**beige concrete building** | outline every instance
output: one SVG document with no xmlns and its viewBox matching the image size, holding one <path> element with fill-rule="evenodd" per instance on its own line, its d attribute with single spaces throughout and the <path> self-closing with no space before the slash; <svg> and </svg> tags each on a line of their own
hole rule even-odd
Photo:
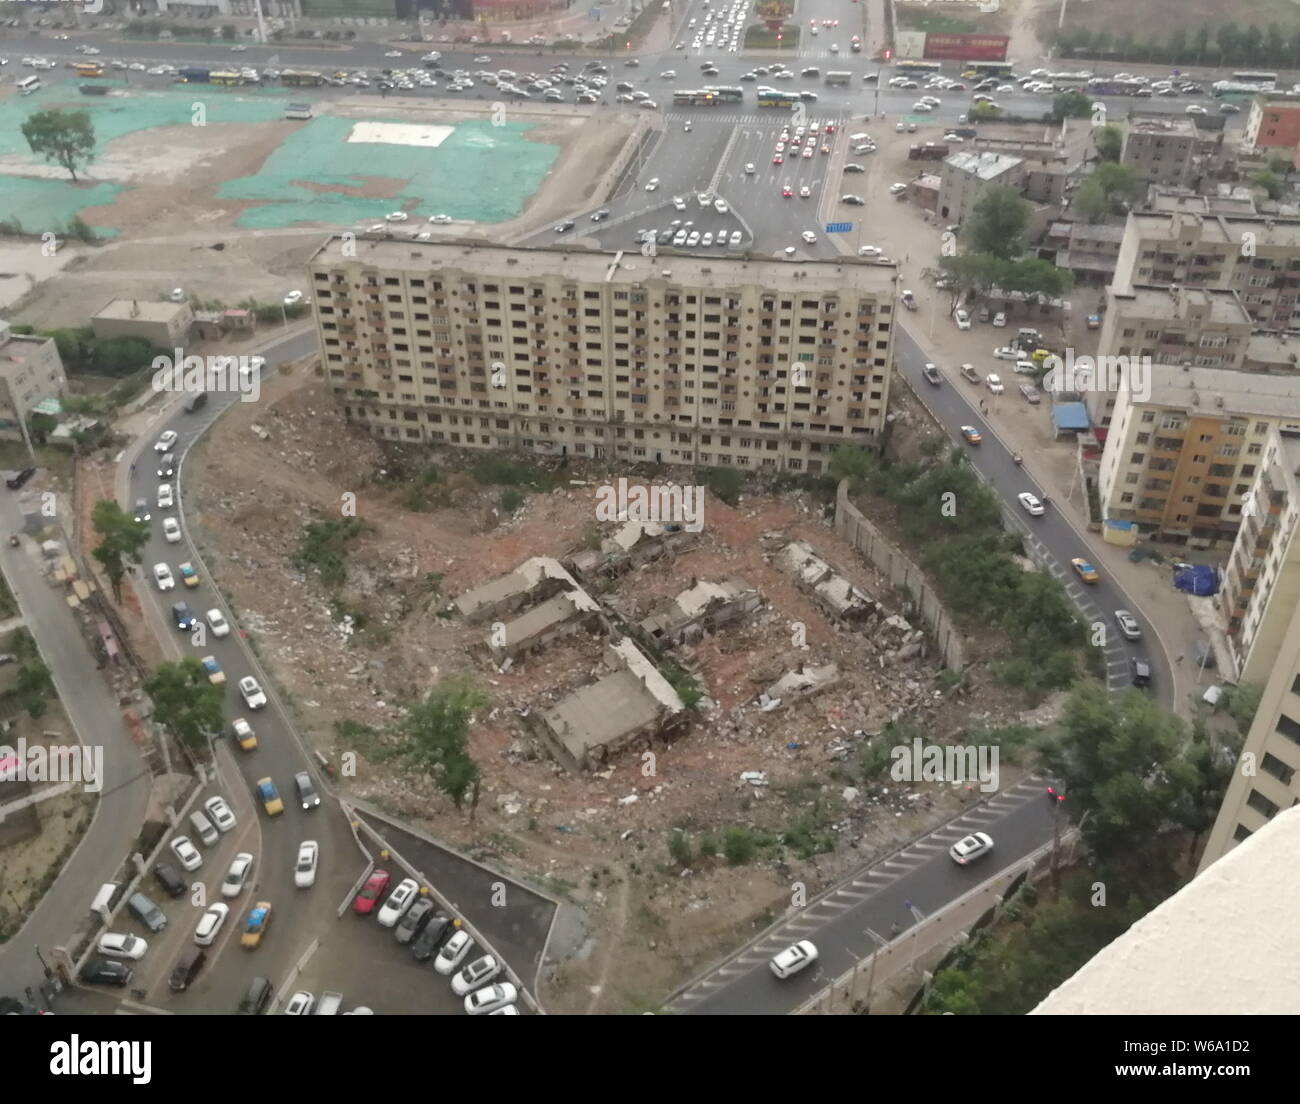
<svg viewBox="0 0 1300 1104">
<path fill-rule="evenodd" d="M 1281 151 L 1289 158 L 1300 139 L 1300 97 L 1284 93 L 1263 94 L 1255 97 L 1248 113 L 1242 145 L 1248 149 L 1267 150 L 1272 149 Z"/>
<path fill-rule="evenodd" d="M 1194 178 L 1195 158 L 1199 140 L 1197 128 L 1186 118 L 1138 118 L 1131 119 L 1125 131 L 1120 163 L 1133 168 L 1137 176 L 1148 184 L 1188 186 Z"/>
<path fill-rule="evenodd" d="M 43 400 L 57 399 L 65 393 L 66 377 L 56 343 L 52 338 L 42 336 L 14 334 L 7 322 L 0 321 L 0 439 L 27 441 L 28 417 Z"/>
<path fill-rule="evenodd" d="M 1262 685 L 1267 681 L 1278 656 L 1293 613 L 1300 600 L 1300 539 L 1300 438 L 1272 428 L 1269 432 L 1253 486 L 1243 500 L 1240 528 L 1225 570 L 1220 605 L 1226 619 L 1226 641 L 1234 662 L 1236 681 Z"/>
<path fill-rule="evenodd" d="M 513 248 L 467 243 L 417 243 L 366 237 L 329 240 L 308 262 L 326 376 L 347 418 L 385 438 L 485 449 L 520 449 L 544 455 L 822 472 L 839 445 L 878 447 L 888 404 L 897 275 L 893 265 L 850 260 L 802 263 L 661 254 Z"/>
<path fill-rule="evenodd" d="M 1300 434 L 1300 392 L 1292 377 L 1156 363 L 1150 368 L 1149 397 L 1134 394 L 1124 381 L 1115 392 L 1114 410 L 1099 468 L 1099 489 L 1103 514 L 1107 519 L 1132 521 L 1143 536 L 1196 548 L 1225 547 L 1232 542 L 1242 521 L 1243 505 L 1259 474 L 1270 433 Z"/>
<path fill-rule="evenodd" d="M 97 338 L 138 337 L 150 342 L 156 347 L 168 350 L 181 346 L 187 341 L 194 318 L 193 311 L 189 303 L 157 302 L 133 299 L 113 299 L 91 317 L 92 330 Z"/>
<path fill-rule="evenodd" d="M 1007 186 L 1019 193 L 1023 190 L 1026 167 L 1024 158 L 1005 153 L 995 152 L 962 151 L 951 155 L 943 161 L 938 212 L 941 218 L 957 225 L 964 222 L 980 198 L 989 187 L 1000 185 Z"/>
</svg>

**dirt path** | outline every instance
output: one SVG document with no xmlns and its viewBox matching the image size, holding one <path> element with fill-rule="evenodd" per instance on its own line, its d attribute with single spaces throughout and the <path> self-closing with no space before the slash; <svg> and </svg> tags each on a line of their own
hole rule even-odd
<svg viewBox="0 0 1300 1104">
<path fill-rule="evenodd" d="M 601 958 L 600 968 L 592 985 L 592 995 L 585 1011 L 585 1015 L 595 1015 L 607 996 L 607 985 L 616 960 L 616 951 L 621 950 L 626 934 L 630 893 L 627 871 L 620 865 L 612 868 L 617 878 L 614 901 L 606 901 L 602 923 L 603 935 L 598 952 Z M 606 1004 L 604 1011 L 611 1011 Z"/>
</svg>

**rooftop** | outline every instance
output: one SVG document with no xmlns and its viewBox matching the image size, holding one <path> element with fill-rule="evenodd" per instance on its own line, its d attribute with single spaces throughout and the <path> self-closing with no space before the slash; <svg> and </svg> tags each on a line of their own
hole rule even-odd
<svg viewBox="0 0 1300 1104">
<path fill-rule="evenodd" d="M 1135 117 L 1130 120 L 1129 134 L 1193 137 L 1197 136 L 1197 129 L 1189 118 L 1176 116 L 1166 117 Z"/>
<path fill-rule="evenodd" d="M 1223 416 L 1237 415 L 1300 419 L 1300 392 L 1293 374 L 1270 374 L 1227 369 L 1192 367 L 1157 363 L 1150 366 L 1150 403 L 1189 410 L 1196 406 L 1206 413 L 1221 411 Z"/>
<path fill-rule="evenodd" d="M 401 271 L 415 275 L 456 268 L 476 275 L 486 271 L 528 278 L 552 277 L 589 283 L 680 285 L 725 289 L 729 288 L 795 286 L 803 290 L 827 293 L 851 289 L 892 297 L 896 273 L 893 264 L 859 263 L 854 257 L 836 261 L 755 259 L 678 255 L 662 249 L 655 258 L 645 258 L 637 251 L 609 252 L 577 248 L 563 249 L 510 247 L 468 242 L 419 242 L 359 234 L 353 244 L 333 236 L 320 247 L 308 263 L 315 265 L 372 265 L 388 271 Z"/>
<path fill-rule="evenodd" d="M 113 320 L 128 320 L 168 323 L 180 314 L 191 310 L 187 303 L 158 302 L 139 299 L 112 299 L 94 315 L 92 319 Z"/>
<path fill-rule="evenodd" d="M 1186 193 L 1173 189 L 1162 189 L 1157 187 L 1152 189 L 1149 205 L 1155 212 L 1172 212 L 1179 211 L 1203 214 L 1251 215 L 1256 211 L 1254 199 L 1250 197 L 1223 196 L 1208 196 Z"/>
<path fill-rule="evenodd" d="M 1180 288 L 1175 295 L 1170 287 L 1135 284 L 1124 290 L 1114 289 L 1114 299 L 1126 317 L 1177 320 L 1191 320 L 1200 312 L 1204 322 L 1223 325 L 1241 324 L 1253 326 L 1253 320 L 1235 291 L 1228 289 L 1199 288 Z"/>
<path fill-rule="evenodd" d="M 1257 236 L 1256 249 L 1300 247 L 1300 219 L 1274 219 L 1253 213 L 1231 214 L 1224 213 L 1203 215 L 1185 210 L 1135 212 L 1129 216 L 1140 236 L 1144 238 L 1158 237 L 1173 240 L 1181 236 L 1182 230 L 1195 229 L 1201 242 L 1239 247 L 1242 241 L 1242 235 L 1249 232 Z"/>
<path fill-rule="evenodd" d="M 574 590 L 580 589 L 574 577 L 556 560 L 549 557 L 535 557 L 525 561 L 511 573 L 493 579 L 460 595 L 453 602 L 463 616 L 471 619 L 476 611 L 518 594 L 527 594 L 546 578 L 555 579 L 565 582 Z"/>
<path fill-rule="evenodd" d="M 1002 153 L 986 151 L 960 151 L 947 157 L 944 163 L 957 171 L 976 176 L 982 180 L 994 180 L 1024 163 L 1023 158 Z"/>
</svg>

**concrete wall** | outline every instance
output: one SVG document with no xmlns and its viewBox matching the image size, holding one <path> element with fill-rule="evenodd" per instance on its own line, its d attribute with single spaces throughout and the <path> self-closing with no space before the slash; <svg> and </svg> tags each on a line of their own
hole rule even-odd
<svg viewBox="0 0 1300 1104">
<path fill-rule="evenodd" d="M 924 572 L 892 545 L 861 513 L 848 499 L 848 481 L 841 481 L 837 491 L 834 527 L 837 534 L 847 540 L 895 586 L 905 588 L 916 604 L 921 617 L 931 634 L 945 665 L 955 671 L 965 667 L 964 642 L 951 617 L 944 608 Z"/>
</svg>

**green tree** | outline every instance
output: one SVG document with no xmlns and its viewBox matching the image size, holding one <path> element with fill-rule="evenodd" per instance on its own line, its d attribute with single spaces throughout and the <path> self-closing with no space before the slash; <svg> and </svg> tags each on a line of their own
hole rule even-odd
<svg viewBox="0 0 1300 1104">
<path fill-rule="evenodd" d="M 984 100 L 972 106 L 968 117 L 972 123 L 992 121 L 1000 118 L 1003 113 L 1001 108 Z"/>
<path fill-rule="evenodd" d="M 1279 156 L 1274 156 L 1269 158 L 1267 166 L 1268 171 L 1280 177 L 1284 177 L 1288 175 L 1292 172 L 1293 166 L 1291 160 L 1285 157 Z"/>
<path fill-rule="evenodd" d="M 57 419 L 49 414 L 38 412 L 31 414 L 29 421 L 29 431 L 33 442 L 37 445 L 44 445 L 48 436 L 58 425 Z"/>
<path fill-rule="evenodd" d="M 1261 170 L 1251 174 L 1249 178 L 1252 183 L 1263 189 L 1271 200 L 1279 200 L 1285 191 L 1285 182 L 1274 173 L 1268 170 Z"/>
<path fill-rule="evenodd" d="M 1056 298 L 1067 292 L 1073 285 L 1073 277 L 1067 270 L 1059 268 L 1051 262 L 1035 257 L 1025 257 L 1007 266 L 1000 287 L 1005 290 L 1022 292 L 1027 295 L 1036 295 L 1048 298 Z"/>
<path fill-rule="evenodd" d="M 51 109 L 33 114 L 22 125 L 21 130 L 32 152 L 60 165 L 69 172 L 73 180 L 77 181 L 77 169 L 94 159 L 96 137 L 89 113 L 83 110 L 69 111 Z"/>
<path fill-rule="evenodd" d="M 1010 187 L 997 185 L 985 190 L 975 204 L 964 228 L 966 238 L 971 252 L 984 253 L 1006 260 L 1017 256 L 1024 250 L 1023 241 L 1029 218 L 1030 206 Z"/>
<path fill-rule="evenodd" d="M 1067 92 L 1058 95 L 1054 98 L 1052 112 L 1053 117 L 1058 120 L 1069 118 L 1081 118 L 1088 117 L 1092 112 L 1092 98 L 1080 92 Z"/>
<path fill-rule="evenodd" d="M 829 473 L 837 482 L 845 479 L 849 480 L 851 493 L 859 493 L 868 479 L 879 470 L 879 459 L 874 453 L 867 450 L 845 445 L 837 446 L 831 457 L 828 467 Z"/>
<path fill-rule="evenodd" d="M 142 551 L 149 538 L 150 530 L 148 522 L 137 522 L 113 500 L 99 500 L 92 509 L 92 524 L 101 539 L 91 553 L 101 565 L 109 579 L 116 602 L 121 600 L 121 585 L 128 567 L 140 564 Z"/>
<path fill-rule="evenodd" d="M 948 257 L 942 257 L 939 262 L 940 266 L 952 279 L 954 294 L 970 293 L 980 296 L 987 295 L 992 289 L 1006 286 L 1006 274 L 1010 264 L 1002 258 L 986 253 L 968 252 Z"/>
<path fill-rule="evenodd" d="M 410 707 L 399 727 L 403 742 L 397 753 L 409 766 L 432 777 L 439 788 L 451 798 L 456 808 L 461 809 L 467 793 L 472 793 L 472 807 L 476 805 L 480 781 L 479 768 L 470 755 L 468 747 L 469 723 L 474 712 L 486 704 L 486 697 L 466 681 L 453 680 L 435 687 L 424 700 Z"/>
<path fill-rule="evenodd" d="M 197 659 L 187 657 L 177 662 L 164 662 L 145 683 L 144 688 L 154 707 L 153 719 L 162 726 L 176 739 L 195 752 L 207 746 L 209 738 L 218 734 L 223 726 L 224 688 L 211 683 Z"/>
<path fill-rule="evenodd" d="M 1093 141 L 1099 160 L 1106 162 L 1118 162 L 1121 154 L 1123 142 L 1123 136 L 1121 128 L 1114 124 L 1107 125 L 1095 128 L 1093 132 Z"/>
</svg>

